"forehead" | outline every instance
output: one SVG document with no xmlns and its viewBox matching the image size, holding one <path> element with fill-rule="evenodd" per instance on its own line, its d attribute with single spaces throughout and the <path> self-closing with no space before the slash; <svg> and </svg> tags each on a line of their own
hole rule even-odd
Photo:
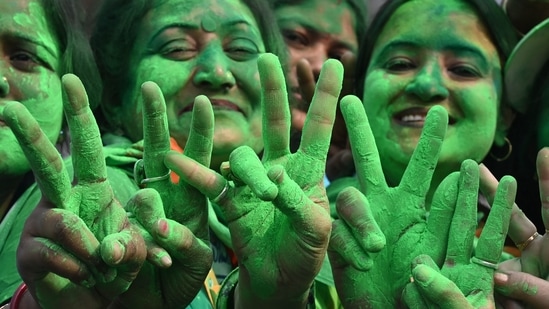
<svg viewBox="0 0 549 309">
<path fill-rule="evenodd" d="M 465 44 L 473 44 L 490 55 L 497 54 L 497 50 L 486 28 L 474 9 L 464 2 L 457 0 L 447 0 L 443 1 L 433 0 L 412 0 L 401 5 L 394 13 L 384 27 L 377 41 L 376 46 L 384 45 L 395 40 L 411 41 L 419 45 L 436 49 L 444 49 L 450 46 Z"/>
<path fill-rule="evenodd" d="M 56 40 L 47 20 L 44 8 L 39 0 L 11 0 L 7 1 L 3 0 L 0 3 L 0 34 L 3 36 L 10 35 L 16 37 L 22 37 L 28 39 L 45 46 L 53 51 L 57 50 Z"/>
<path fill-rule="evenodd" d="M 150 31 L 155 32 L 170 24 L 186 23 L 197 26 L 206 18 L 215 21 L 219 24 L 227 24 L 244 22 L 252 26 L 252 28 L 258 29 L 258 26 L 253 15 L 246 5 L 239 0 L 167 0 L 163 1 L 148 13 L 144 21 L 143 26 Z"/>
</svg>

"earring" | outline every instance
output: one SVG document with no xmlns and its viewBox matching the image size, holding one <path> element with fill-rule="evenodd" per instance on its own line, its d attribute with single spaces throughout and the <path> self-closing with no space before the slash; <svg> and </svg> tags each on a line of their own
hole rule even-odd
<svg viewBox="0 0 549 309">
<path fill-rule="evenodd" d="M 504 139 L 506 143 L 507 147 L 507 152 L 502 156 L 498 156 L 498 154 L 494 154 L 492 150 L 490 152 L 490 156 L 498 162 L 500 162 L 504 161 L 509 158 L 512 152 L 513 148 L 512 144 L 508 138 L 506 136 Z"/>
<path fill-rule="evenodd" d="M 5 97 L 9 94 L 10 90 L 9 82 L 8 81 L 6 77 L 5 76 L 0 79 L 0 97 Z"/>
</svg>

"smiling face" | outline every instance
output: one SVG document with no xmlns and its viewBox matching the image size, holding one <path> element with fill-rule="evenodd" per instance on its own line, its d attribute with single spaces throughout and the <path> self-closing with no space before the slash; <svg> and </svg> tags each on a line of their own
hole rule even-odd
<svg viewBox="0 0 549 309">
<path fill-rule="evenodd" d="M 227 160 L 231 151 L 242 145 L 248 145 L 259 153 L 263 148 L 261 133 L 260 85 L 257 64 L 257 58 L 265 49 L 259 29 L 250 10 L 238 0 L 169 0 L 162 2 L 149 12 L 144 19 L 131 55 L 131 67 L 136 80 L 125 94 L 121 113 L 131 119 L 123 124 L 125 132 L 134 140 L 142 139 L 142 108 L 138 99 L 141 84 L 146 81 L 153 81 L 157 83 L 165 96 L 170 134 L 183 148 L 188 138 L 191 121 L 192 107 L 195 97 L 202 94 L 207 96 L 213 104 L 215 116 L 214 147 L 211 167 L 217 168 L 221 162 Z"/>
<path fill-rule="evenodd" d="M 305 59 L 310 63 L 314 76 L 318 78 L 323 62 L 330 58 L 340 59 L 345 52 L 351 51 L 356 53 L 359 45 L 355 31 L 355 17 L 347 1 L 321 0 L 305 0 L 296 5 L 283 5 L 275 9 L 275 16 L 290 53 L 291 83 L 294 96 L 300 98 L 296 73 L 296 66 L 298 61 Z"/>
<path fill-rule="evenodd" d="M 450 121 L 438 164 L 445 170 L 457 170 L 464 159 L 482 160 L 489 150 L 495 138 L 499 102 L 501 95 L 501 64 L 496 48 L 491 41 L 487 31 L 473 10 L 460 1 L 413 0 L 401 5 L 387 23 L 376 42 L 366 76 L 363 100 L 382 160 L 383 167 L 391 183 L 397 185 L 418 142 L 426 113 L 433 105 L 442 105 L 448 112 Z"/>
<path fill-rule="evenodd" d="M 60 49 L 57 40 L 48 24 L 44 10 L 39 1 L 35 0 L 20 0 L 16 1 L 0 1 L 0 79 L 6 78 L 0 82 L 0 114 L 6 101 L 18 101 L 25 105 L 38 122 L 50 141 L 55 142 L 58 138 L 62 122 L 62 97 L 60 77 L 57 72 L 59 65 Z M 0 175 L 7 176 L 19 176 L 29 171 L 27 161 L 12 132 L 4 123 L 0 121 Z"/>
</svg>

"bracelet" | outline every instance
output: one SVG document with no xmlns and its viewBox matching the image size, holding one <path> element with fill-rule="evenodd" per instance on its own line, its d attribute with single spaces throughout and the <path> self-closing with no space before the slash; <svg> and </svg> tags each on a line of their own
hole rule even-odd
<svg viewBox="0 0 549 309">
<path fill-rule="evenodd" d="M 19 307 L 19 305 L 25 293 L 27 292 L 28 288 L 25 283 L 22 283 L 15 292 L 14 295 L 11 300 L 9 306 L 10 309 L 18 309 Z"/>
<path fill-rule="evenodd" d="M 239 272 L 239 268 L 237 267 L 223 280 L 215 308 L 220 309 L 229 309 L 234 308 L 234 293 L 238 282 Z"/>
</svg>

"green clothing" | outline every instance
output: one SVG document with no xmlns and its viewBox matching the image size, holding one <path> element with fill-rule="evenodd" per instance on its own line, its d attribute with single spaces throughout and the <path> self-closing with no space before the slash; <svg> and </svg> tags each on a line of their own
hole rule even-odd
<svg viewBox="0 0 549 309">
<path fill-rule="evenodd" d="M 0 263 L 1 267 L 0 274 L 0 304 L 7 303 L 17 288 L 22 282 L 16 267 L 16 252 L 24 225 L 27 219 L 41 199 L 41 193 L 36 183 L 28 188 L 15 202 L 9 210 L 4 219 L 0 224 Z M 123 205 L 128 201 L 137 188 L 133 181 L 118 169 L 111 168 L 107 168 L 108 177 L 110 184 L 117 184 L 113 188 L 115 195 Z M 72 161 L 70 159 L 65 159 L 65 165 L 72 179 L 73 172 Z"/>
</svg>

